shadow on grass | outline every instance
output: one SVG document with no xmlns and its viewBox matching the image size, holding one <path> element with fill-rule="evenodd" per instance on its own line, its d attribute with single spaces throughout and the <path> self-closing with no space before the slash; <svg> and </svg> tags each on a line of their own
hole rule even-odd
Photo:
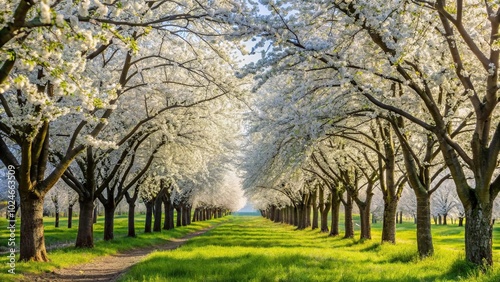
<svg viewBox="0 0 500 282">
<path fill-rule="evenodd" d="M 456 259 L 446 273 L 444 273 L 441 277 L 442 279 L 446 279 L 455 280 L 458 278 L 466 278 L 466 277 L 470 278 L 477 277 L 481 272 L 480 268 L 476 265 L 466 261 L 465 260 L 464 258 L 459 258 L 461 259 Z M 500 280 L 491 280 L 494 281 L 500 281 Z"/>
<path fill-rule="evenodd" d="M 225 281 L 229 282 L 256 281 L 355 281 L 354 276 L 347 275 L 345 280 L 334 280 L 329 277 L 324 269 L 319 268 L 318 263 L 305 256 L 287 255 L 271 256 L 267 256 L 263 254 L 248 254 L 236 256 L 185 258 L 178 258 L 166 257 L 163 255 L 156 255 L 133 267 L 127 275 L 122 281 Z M 315 268 L 322 271 L 315 273 L 307 270 Z"/>
<path fill-rule="evenodd" d="M 387 261 L 391 263 L 407 263 L 414 262 L 418 261 L 419 257 L 417 253 L 413 251 L 408 251 L 404 250 L 390 255 Z"/>
<path fill-rule="evenodd" d="M 251 253 L 235 256 L 231 255 L 223 256 L 184 258 L 177 257 L 163 253 L 159 253 L 134 266 L 120 282 L 142 281 L 171 281 L 175 282 L 194 281 L 219 281 L 230 282 L 259 281 L 366 281 L 380 282 L 429 281 L 456 281 L 460 278 L 476 277 L 477 273 L 473 267 L 461 261 L 457 260 L 449 271 L 440 275 L 427 275 L 415 272 L 398 275 L 397 271 L 389 271 L 385 272 L 373 271 L 363 263 L 348 262 L 338 258 L 330 258 L 315 260 L 308 256 L 300 255 L 268 255 L 260 253 Z M 395 260 L 399 262 L 408 262 L 413 260 L 414 256 L 404 256 Z M 497 275 L 486 281 L 499 281 L 500 275 Z"/>
<path fill-rule="evenodd" d="M 254 221 L 247 224 L 238 221 L 226 224 L 190 241 L 181 248 L 172 252 L 160 252 L 150 256 L 144 261 L 134 266 L 120 281 L 229 281 L 384 281 L 392 282 L 409 281 L 467 281 L 481 275 L 474 266 L 454 257 L 452 261 L 440 258 L 432 258 L 428 260 L 419 260 L 418 255 L 413 245 L 399 246 L 382 244 L 371 241 L 362 242 L 354 239 L 330 238 L 325 234 L 302 231 L 295 231 L 279 225 L 269 225 L 264 221 Z M 482 277 L 482 281 L 500 281 L 500 276 L 496 272 Z"/>
<path fill-rule="evenodd" d="M 369 252 L 380 251 L 381 247 L 381 244 L 379 243 L 375 243 L 367 247 L 360 250 L 362 252 Z"/>
</svg>

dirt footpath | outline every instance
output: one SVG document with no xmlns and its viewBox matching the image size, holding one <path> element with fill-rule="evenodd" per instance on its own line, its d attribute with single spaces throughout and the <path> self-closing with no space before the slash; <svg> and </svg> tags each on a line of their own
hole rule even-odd
<svg viewBox="0 0 500 282">
<path fill-rule="evenodd" d="M 162 245 L 159 245 L 132 250 L 114 255 L 101 257 L 96 259 L 91 262 L 74 266 L 69 268 L 55 270 L 54 272 L 40 275 L 34 275 L 28 274 L 20 281 L 50 281 L 54 282 L 71 281 L 115 281 L 133 265 L 139 262 L 150 253 L 156 250 L 162 251 L 165 250 L 174 250 L 192 238 L 201 235 L 216 226 L 191 233 L 181 238 L 175 239 L 170 239 L 171 241 Z"/>
</svg>

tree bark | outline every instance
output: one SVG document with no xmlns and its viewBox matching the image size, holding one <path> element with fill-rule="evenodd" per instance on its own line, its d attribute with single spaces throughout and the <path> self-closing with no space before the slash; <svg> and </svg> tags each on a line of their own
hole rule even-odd
<svg viewBox="0 0 500 282">
<path fill-rule="evenodd" d="M 353 218 L 352 213 L 353 205 L 351 196 L 347 193 L 346 201 L 344 202 L 345 218 L 345 233 L 344 238 L 352 238 L 354 237 L 354 233 Z"/>
<path fill-rule="evenodd" d="M 190 225 L 191 223 L 191 217 L 192 209 L 190 205 L 186 207 L 186 221 L 187 225 Z"/>
<path fill-rule="evenodd" d="M 176 223 L 176 227 L 178 227 L 182 226 L 182 210 L 180 206 L 175 206 L 175 210 L 177 211 Z"/>
<path fill-rule="evenodd" d="M 174 227 L 174 219 L 173 221 L 174 215 L 174 209 L 172 203 L 170 202 L 170 198 L 168 194 L 167 194 L 163 197 L 164 211 L 165 215 L 163 229 L 168 230 L 173 229 Z"/>
<path fill-rule="evenodd" d="M 320 216 L 321 218 L 320 223 L 321 221 L 320 226 L 321 232 L 326 233 L 330 232 L 329 231 L 328 224 L 328 216 L 331 205 L 330 203 L 325 203 L 327 204 L 324 204 L 323 212 L 321 212 Z"/>
<path fill-rule="evenodd" d="M 384 201 L 383 221 L 382 236 L 382 243 L 387 242 L 395 244 L 396 242 L 396 227 L 397 209 L 398 199 L 392 197 L 392 200 Z"/>
<path fill-rule="evenodd" d="M 38 197 L 33 193 L 27 193 L 27 196 L 21 191 L 21 220 L 20 253 L 19 261 L 34 261 L 47 262 L 48 258 L 45 246 L 43 220 L 43 209 L 44 197 Z"/>
<path fill-rule="evenodd" d="M 200 211 L 201 222 L 202 221 L 206 221 L 206 208 L 202 208 Z M 265 212 L 261 210 L 261 213 Z"/>
<path fill-rule="evenodd" d="M 98 207 L 96 204 L 94 207 L 93 218 L 93 222 L 94 224 L 97 223 L 98 213 Z"/>
<path fill-rule="evenodd" d="M 68 208 L 68 228 L 72 228 L 72 224 L 73 210 L 73 205 L 69 205 Z"/>
<path fill-rule="evenodd" d="M 113 202 L 105 205 L 104 206 L 104 240 L 107 241 L 114 239 L 114 216 L 116 207 L 114 204 L 113 200 L 111 198 L 110 202 Z"/>
<path fill-rule="evenodd" d="M 313 230 L 318 228 L 319 226 L 319 215 L 317 199 L 317 190 L 315 190 L 313 194 L 312 192 L 311 199 L 313 212 L 312 225 L 311 227 Z"/>
<path fill-rule="evenodd" d="M 299 214 L 297 205 L 295 205 L 293 209 L 293 217 L 292 215 L 293 222 L 293 226 L 298 226 L 299 224 Z"/>
<path fill-rule="evenodd" d="M 306 208 L 304 204 L 302 203 L 301 202 L 298 206 L 297 212 L 298 214 L 298 223 L 297 228 L 298 230 L 302 230 L 306 228 L 306 219 L 307 221 L 306 214 Z"/>
<path fill-rule="evenodd" d="M 132 201 L 127 204 L 129 204 L 128 213 L 128 232 L 127 236 L 130 237 L 136 237 L 135 228 L 135 201 Z"/>
<path fill-rule="evenodd" d="M 305 227 L 307 227 L 311 226 L 311 206 L 309 202 L 309 200 L 307 204 L 306 203 L 305 212 Z"/>
<path fill-rule="evenodd" d="M 154 203 L 154 222 L 153 231 L 155 232 L 159 232 L 161 231 L 162 215 L 162 207 L 163 195 L 158 195 L 155 200 Z"/>
<path fill-rule="evenodd" d="M 281 221 L 280 216 L 281 218 L 281 210 L 279 208 L 275 207 L 274 212 L 274 216 L 273 220 L 275 223 L 279 223 Z"/>
<path fill-rule="evenodd" d="M 370 211 L 370 206 L 368 201 L 368 203 L 364 202 L 365 203 L 357 203 L 360 213 L 360 227 L 361 231 L 360 234 L 360 238 L 361 240 L 366 239 L 371 239 L 371 232 Z M 393 218 L 394 222 L 395 218 Z"/>
<path fill-rule="evenodd" d="M 339 196 L 337 192 L 333 191 L 331 195 L 331 208 L 332 214 L 331 219 L 332 217 L 331 224 L 331 228 L 329 236 L 339 236 L 340 232 L 339 233 L 340 212 L 340 205 L 341 201 Z M 352 215 L 351 217 L 351 223 L 352 221 Z M 346 210 L 347 212 L 347 207 Z"/>
<path fill-rule="evenodd" d="M 199 209 L 197 208 L 196 207 L 193 214 L 192 221 L 190 222 L 195 222 L 199 220 L 198 217 L 198 213 Z"/>
<path fill-rule="evenodd" d="M 183 226 L 187 226 L 187 209 L 185 205 L 181 205 L 181 225 Z"/>
<path fill-rule="evenodd" d="M 146 207 L 145 230 L 144 228 L 144 231 L 146 233 L 151 233 L 152 231 L 152 222 L 153 212 L 154 200 L 150 200 L 145 203 Z"/>
<path fill-rule="evenodd" d="M 482 208 L 479 204 L 476 204 L 466 210 L 465 235 L 465 248 L 467 260 L 478 265 L 493 265 L 492 252 L 492 235 L 493 229 L 492 212 L 493 204 L 483 204 Z"/>
<path fill-rule="evenodd" d="M 93 198 L 81 197 L 79 199 L 79 205 L 80 209 L 78 231 L 75 246 L 81 248 L 94 248 L 93 235 L 93 217 L 94 209 Z"/>
<path fill-rule="evenodd" d="M 58 228 L 59 226 L 60 216 L 59 207 L 58 203 L 56 204 L 55 205 L 55 227 Z"/>
<path fill-rule="evenodd" d="M 417 202 L 417 245 L 420 258 L 423 258 L 431 256 L 434 254 L 433 242 L 432 238 L 431 227 L 430 198 L 430 195 L 427 193 L 420 193 L 416 192 Z"/>
</svg>

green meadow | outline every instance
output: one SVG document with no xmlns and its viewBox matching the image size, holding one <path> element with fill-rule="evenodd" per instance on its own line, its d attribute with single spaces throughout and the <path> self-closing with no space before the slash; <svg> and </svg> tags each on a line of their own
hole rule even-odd
<svg viewBox="0 0 500 282">
<path fill-rule="evenodd" d="M 73 220 L 73 228 L 68 229 L 66 220 L 61 219 L 59 228 L 54 228 L 54 218 L 44 217 L 44 231 L 46 244 L 49 249 L 48 253 L 50 261 L 46 263 L 34 262 L 16 262 L 16 267 L 14 275 L 7 273 L 7 267 L 3 267 L 4 271 L 0 272 L 0 281 L 15 281 L 20 278 L 22 274 L 27 273 L 35 274 L 46 272 L 50 272 L 56 269 L 68 267 L 82 263 L 88 262 L 99 257 L 107 255 L 112 255 L 124 251 L 132 249 L 165 243 L 174 238 L 178 238 L 190 233 L 218 224 L 227 220 L 227 218 L 223 218 L 202 222 L 195 222 L 188 226 L 179 227 L 172 230 L 151 233 L 147 234 L 143 233 L 145 215 L 136 215 L 136 230 L 137 238 L 132 238 L 126 237 L 127 233 L 127 215 L 120 215 L 115 217 L 115 230 L 114 228 L 115 239 L 110 241 L 103 241 L 104 217 L 99 217 L 97 222 L 94 226 L 95 247 L 92 249 L 81 249 L 73 247 L 77 232 L 78 220 Z M 1 252 L 7 251 L 7 239 L 10 233 L 6 231 L 0 232 Z M 0 225 L 3 230 L 7 225 L 7 219 L 1 218 Z M 18 220 L 16 232 L 17 244 L 19 244 L 19 232 L 20 220 Z M 7 264 L 7 254 L 2 254 L 3 266 Z"/>
<path fill-rule="evenodd" d="M 110 255 L 126 250 L 164 243 L 173 238 L 177 238 L 191 232 L 222 223 L 214 229 L 189 241 L 177 250 L 153 253 L 123 276 L 120 282 L 146 281 L 331 281 L 500 281 L 500 272 L 497 267 L 500 263 L 500 224 L 495 225 L 494 238 L 494 268 L 483 272 L 466 263 L 464 259 L 464 229 L 455 225 L 433 225 L 433 233 L 436 252 L 434 257 L 420 260 L 417 255 L 415 227 L 413 223 L 398 224 L 396 245 L 380 244 L 381 224 L 374 224 L 372 230 L 372 240 L 361 241 L 357 238 L 351 239 L 334 238 L 315 230 L 308 229 L 300 231 L 289 225 L 274 223 L 259 216 L 232 216 L 204 222 L 196 222 L 192 225 L 158 233 L 144 234 L 142 230 L 144 221 L 144 215 L 138 215 L 136 223 L 137 238 L 127 238 L 127 216 L 116 216 L 115 229 L 115 239 L 107 242 L 102 240 L 103 228 L 103 219 L 99 218 L 95 226 L 96 245 L 94 249 L 77 249 L 71 246 L 76 236 L 78 221 L 74 222 L 74 228 L 66 229 L 66 220 L 61 220 L 61 227 L 54 228 L 54 218 L 45 218 L 45 231 L 47 246 L 71 245 L 49 250 L 49 263 L 16 263 L 16 275 L 11 275 L 4 272 L 0 273 L 0 281 L 15 281 L 23 273 L 38 274 L 87 262 L 101 256 Z M 5 251 L 8 232 L 0 232 L 1 251 Z M 6 219 L 0 219 L 1 226 L 6 226 Z"/>
<path fill-rule="evenodd" d="M 464 261 L 463 239 L 464 235 L 463 228 L 455 225 L 441 226 L 433 226 L 433 231 L 436 253 L 434 257 L 422 260 L 418 258 L 415 237 L 415 225 L 411 223 L 398 224 L 397 244 L 380 244 L 381 224 L 374 224 L 372 232 L 373 240 L 343 239 L 339 237 L 333 238 L 317 231 L 308 230 L 298 231 L 291 226 L 274 223 L 260 217 L 231 216 L 228 222 L 202 235 L 191 240 L 177 250 L 153 253 L 140 263 L 136 265 L 119 281 L 123 282 L 142 281 L 313 281 L 475 281 L 500 281 L 500 270 L 490 269 L 483 273 Z M 495 228 L 494 249 L 495 266 L 500 263 L 499 242 L 500 225 Z"/>
</svg>

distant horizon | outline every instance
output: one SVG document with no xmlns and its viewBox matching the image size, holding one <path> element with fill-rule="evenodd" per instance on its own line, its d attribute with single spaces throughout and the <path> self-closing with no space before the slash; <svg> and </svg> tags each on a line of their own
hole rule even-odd
<svg viewBox="0 0 500 282">
<path fill-rule="evenodd" d="M 248 202 L 247 202 L 245 206 L 242 208 L 236 211 L 237 212 L 243 213 L 244 212 L 255 213 L 259 212 L 253 207 L 252 203 Z"/>
</svg>

